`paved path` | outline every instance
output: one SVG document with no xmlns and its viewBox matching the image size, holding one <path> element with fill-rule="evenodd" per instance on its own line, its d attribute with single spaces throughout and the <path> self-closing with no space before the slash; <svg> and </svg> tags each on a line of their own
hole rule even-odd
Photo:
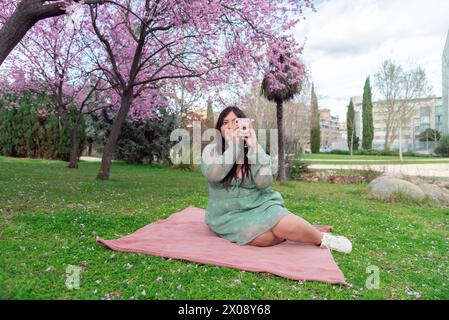
<svg viewBox="0 0 449 320">
<path fill-rule="evenodd" d="M 101 162 L 101 158 L 93 157 L 83 156 L 79 158 L 81 159 L 79 160 L 90 162 Z M 116 160 L 111 160 L 114 161 Z"/>
<path fill-rule="evenodd" d="M 309 159 L 305 158 L 304 161 L 317 162 L 384 162 L 399 161 L 399 158 L 395 159 L 381 159 L 383 160 L 375 159 L 371 160 L 367 159 L 349 159 L 351 158 L 345 159 Z M 448 162 L 449 164 L 449 158 L 428 158 L 430 159 L 425 158 L 427 159 L 418 159 L 408 160 L 404 159 L 404 162 L 441 162 Z"/>
<path fill-rule="evenodd" d="M 383 165 L 379 164 L 351 165 L 335 165 L 317 164 L 309 165 L 309 169 L 342 169 L 365 170 L 369 169 L 382 172 L 386 172 L 400 174 L 419 176 L 432 177 L 449 178 L 449 161 L 448 163 L 422 164 L 388 164 Z M 101 158 L 91 157 L 80 157 L 80 160 L 91 162 L 101 162 Z"/>
<path fill-rule="evenodd" d="M 309 169 L 345 169 L 362 170 L 366 170 L 370 169 L 375 171 L 417 176 L 431 177 L 448 178 L 449 180 L 449 163 L 438 163 L 432 164 L 387 164 L 383 165 L 377 164 L 353 165 L 333 165 L 319 164 L 309 165 Z"/>
</svg>

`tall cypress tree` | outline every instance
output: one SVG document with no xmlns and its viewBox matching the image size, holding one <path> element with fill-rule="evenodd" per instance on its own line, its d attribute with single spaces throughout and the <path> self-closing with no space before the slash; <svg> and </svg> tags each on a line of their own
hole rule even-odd
<svg viewBox="0 0 449 320">
<path fill-rule="evenodd" d="M 363 133 L 362 142 L 362 149 L 372 149 L 372 143 L 374 134 L 373 133 L 373 116 L 372 95 L 370 83 L 370 79 L 371 78 L 367 77 L 364 88 L 362 108 Z"/>
<path fill-rule="evenodd" d="M 355 123 L 355 117 L 354 106 L 351 98 L 348 108 L 347 113 L 347 119 L 346 123 L 347 127 L 347 143 L 349 151 L 353 150 L 357 150 L 358 146 L 359 138 L 357 137 Z M 352 143 L 352 148 L 351 146 Z"/>
<path fill-rule="evenodd" d="M 207 123 L 209 127 L 210 128 L 214 128 L 214 116 L 213 112 L 212 103 L 211 101 L 208 101 L 207 106 Z"/>
<path fill-rule="evenodd" d="M 311 136 L 310 134 L 311 140 L 311 152 L 314 153 L 319 153 L 320 149 L 321 138 L 320 137 L 320 116 L 318 110 L 318 104 L 317 99 L 314 88 L 314 84 L 312 84 L 311 95 Z"/>
</svg>

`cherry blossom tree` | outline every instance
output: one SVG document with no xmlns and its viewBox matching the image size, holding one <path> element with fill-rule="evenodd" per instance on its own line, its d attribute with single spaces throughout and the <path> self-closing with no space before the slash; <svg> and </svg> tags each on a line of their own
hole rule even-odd
<svg viewBox="0 0 449 320">
<path fill-rule="evenodd" d="M 160 97 L 167 94 L 164 90 L 174 81 L 185 78 L 185 88 L 193 88 L 198 85 L 203 92 L 225 83 L 246 83 L 257 80 L 267 64 L 266 50 L 281 45 L 277 40 L 284 32 L 292 28 L 303 15 L 304 7 L 314 8 L 310 0 L 291 1 L 275 0 L 270 1 L 202 0 L 191 1 L 183 0 L 160 0 L 128 1 L 122 0 L 114 4 L 90 5 L 89 10 L 94 32 L 99 41 L 96 46 L 91 48 L 95 62 L 114 90 L 114 98 L 120 106 L 114 121 L 111 133 L 104 151 L 100 171 L 97 177 L 101 179 L 108 179 L 110 169 L 112 153 L 120 132 L 121 127 L 132 105 L 142 112 L 151 112 L 152 107 L 163 102 Z M 148 90 L 151 94 L 141 95 Z M 273 80 L 272 85 L 277 86 L 277 82 Z"/>
<path fill-rule="evenodd" d="M 22 39 L 29 30 L 39 21 L 49 18 L 63 15 L 67 13 L 67 8 L 72 8 L 78 4 L 85 4 L 102 3 L 106 1 L 104 0 L 23 0 L 0 0 L 0 66 L 6 58 Z"/>
<path fill-rule="evenodd" d="M 11 92 L 19 92 L 30 91 L 43 93 L 52 98 L 51 108 L 55 111 L 64 127 L 70 134 L 70 140 L 71 146 L 69 168 L 78 168 L 79 140 L 77 134 L 83 115 L 98 111 L 110 105 L 102 91 L 106 89 L 105 83 L 100 77 L 96 76 L 94 68 L 86 61 L 85 45 L 79 33 L 75 30 L 66 27 L 66 20 L 60 16 L 54 19 L 48 19 L 33 27 L 33 32 L 27 34 L 5 62 L 4 67 L 5 71 L 2 75 L 3 88 Z M 76 116 L 74 121 L 70 121 L 69 117 L 70 107 L 76 110 Z"/>
<path fill-rule="evenodd" d="M 173 82 L 182 79 L 186 89 L 192 91 L 213 92 L 213 88 L 219 88 L 224 85 L 244 86 L 255 82 L 273 66 L 268 49 L 272 50 L 282 45 L 278 40 L 304 17 L 303 9 L 308 8 L 314 10 L 312 0 L 141 0 L 137 1 L 123 0 L 69 0 L 53 1 L 23 0 L 1 3 L 7 13 L 1 18 L 0 43 L 9 43 L 4 54 L 0 53 L 0 62 L 37 21 L 66 13 L 70 4 L 87 4 L 78 7 L 82 12 L 82 28 L 88 53 L 86 57 L 109 88 L 110 101 L 116 108 L 113 126 L 104 151 L 100 171 L 97 177 L 101 179 L 109 179 L 112 154 L 124 121 L 128 117 L 135 119 L 154 116 L 154 110 L 165 103 Z M 19 31 L 17 25 L 23 22 L 25 16 L 31 19 Z M 57 5 L 59 9 L 50 14 L 49 8 Z M 270 85 L 277 89 L 277 80 L 273 80 Z M 89 27 L 84 19 L 85 15 L 90 17 Z M 275 72 L 283 72 L 282 68 Z"/>
</svg>

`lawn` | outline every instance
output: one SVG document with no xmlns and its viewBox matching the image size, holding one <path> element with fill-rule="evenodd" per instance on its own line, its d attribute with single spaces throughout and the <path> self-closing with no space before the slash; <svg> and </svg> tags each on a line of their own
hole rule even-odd
<svg viewBox="0 0 449 320">
<path fill-rule="evenodd" d="M 146 255 L 115 252 L 95 243 L 96 236 L 108 239 L 118 238 L 156 220 L 164 218 L 191 205 L 205 208 L 208 195 L 207 184 L 200 172 L 176 170 L 157 165 L 129 165 L 119 162 L 113 162 L 110 181 L 99 181 L 95 179 L 100 163 L 80 162 L 80 169 L 68 169 L 65 162 L 0 157 L 0 298 L 5 299 L 283 299 L 449 299 L 449 209 L 429 203 L 424 205 L 384 203 L 366 196 L 367 184 L 342 185 L 293 181 L 283 185 L 276 183 L 271 187 L 283 195 L 287 209 L 314 223 L 334 225 L 335 233 L 348 236 L 353 242 L 353 252 L 348 255 L 333 253 L 335 258 L 351 287 L 314 282 L 298 282 L 274 276 Z M 82 266 L 80 289 L 68 290 L 65 284 L 67 265 Z M 371 264 L 380 268 L 380 289 L 369 289 L 364 285 L 368 276 L 367 269 Z"/>
<path fill-rule="evenodd" d="M 347 155 L 329 154 L 322 153 L 318 154 L 303 154 L 300 158 L 312 164 L 340 164 L 338 165 L 350 164 L 362 165 L 373 164 L 381 165 L 388 164 L 415 164 L 438 163 L 449 163 L 449 158 L 434 157 L 422 156 L 403 156 L 404 161 L 400 161 L 399 156 L 378 156 L 356 155 L 351 156 Z"/>
</svg>

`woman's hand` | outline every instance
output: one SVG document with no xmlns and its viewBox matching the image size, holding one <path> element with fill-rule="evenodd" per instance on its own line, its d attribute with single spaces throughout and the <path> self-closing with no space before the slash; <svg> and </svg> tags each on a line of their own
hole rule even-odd
<svg viewBox="0 0 449 320">
<path fill-rule="evenodd" d="M 237 135 L 237 130 L 235 129 L 226 129 L 224 139 L 227 140 L 231 141 L 236 144 L 238 143 L 241 138 Z"/>
<path fill-rule="evenodd" d="M 258 147 L 258 143 L 255 131 L 251 122 L 250 123 L 249 129 L 250 133 L 249 136 L 247 136 L 243 137 L 243 138 L 247 145 L 255 151 L 257 151 Z"/>
</svg>

